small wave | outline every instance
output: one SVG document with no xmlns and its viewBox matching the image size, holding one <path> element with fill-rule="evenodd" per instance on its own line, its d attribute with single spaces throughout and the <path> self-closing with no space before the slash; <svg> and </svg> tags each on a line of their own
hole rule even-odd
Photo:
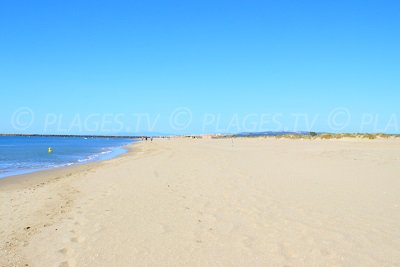
<svg viewBox="0 0 400 267">
<path fill-rule="evenodd" d="M 81 163 L 94 161 L 104 155 L 109 154 L 114 151 L 112 150 L 108 150 L 106 151 L 102 151 L 102 152 L 91 155 L 83 159 L 79 159 L 78 162 Z"/>
<path fill-rule="evenodd" d="M 112 139 L 112 143 L 107 143 L 105 139 L 98 140 L 94 139 L 87 140 L 82 144 L 83 139 L 71 138 L 60 139 L 48 138 L 39 138 L 32 141 L 22 138 L 15 141 L 15 144 L 0 144 L 0 147 L 4 147 L 4 151 L 0 152 L 0 178 L 13 175 L 38 171 L 69 166 L 77 164 L 84 164 L 90 162 L 111 159 L 127 151 L 121 147 L 133 141 L 131 140 L 122 142 Z M 47 154 L 47 147 L 49 143 L 56 148 L 53 154 Z M 100 148 L 97 146 L 100 141 L 104 146 Z M 17 150 L 13 150 L 15 145 Z M 46 146 L 42 145 L 46 142 Z"/>
</svg>

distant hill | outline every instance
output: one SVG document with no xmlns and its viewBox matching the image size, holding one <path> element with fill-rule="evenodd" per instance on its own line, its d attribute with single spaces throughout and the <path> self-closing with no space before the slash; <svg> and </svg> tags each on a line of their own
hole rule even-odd
<svg viewBox="0 0 400 267">
<path fill-rule="evenodd" d="M 311 132 L 302 131 L 298 132 L 288 131 L 267 131 L 263 132 L 245 132 L 236 134 L 233 136 L 251 136 L 255 137 L 260 136 L 273 136 L 292 135 L 307 135 Z"/>
</svg>

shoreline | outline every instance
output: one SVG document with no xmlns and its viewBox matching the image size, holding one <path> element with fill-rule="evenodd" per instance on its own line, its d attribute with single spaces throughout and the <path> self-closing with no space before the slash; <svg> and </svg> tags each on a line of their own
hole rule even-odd
<svg viewBox="0 0 400 267">
<path fill-rule="evenodd" d="M 0 188 L 4 184 L 9 184 L 8 180 L 12 179 L 19 180 L 29 179 L 29 177 L 34 176 L 38 174 L 42 174 L 46 175 L 50 172 L 55 171 L 60 171 L 60 173 L 66 172 L 70 169 L 75 169 L 81 166 L 111 160 L 122 156 L 130 152 L 130 147 L 137 143 L 139 143 L 142 141 L 136 139 L 127 145 L 120 147 L 116 147 L 109 153 L 114 155 L 110 158 L 108 157 L 102 158 L 100 152 L 94 155 L 99 155 L 98 159 L 94 160 L 89 160 L 84 162 L 80 162 L 70 163 L 69 165 L 54 167 L 50 168 L 38 169 L 17 174 L 13 174 L 2 177 L 0 177 Z M 117 149 L 125 150 L 118 153 L 114 154 Z"/>
<path fill-rule="evenodd" d="M 56 207 L 61 205 L 62 210 L 51 213 L 51 216 L 44 221 L 41 219 L 39 223 L 33 221 L 37 220 L 28 217 L 21 221 L 21 225 L 30 225 L 25 227 L 13 227 L 12 234 L 7 238 L 3 238 L 4 243 L 0 243 L 0 266 L 15 266 L 26 265 L 22 262 L 29 261 L 19 254 L 20 244 L 29 242 L 34 234 L 40 233 L 42 223 L 46 228 L 62 221 L 66 214 L 73 208 L 73 204 L 77 198 L 80 192 L 76 189 L 71 191 L 71 185 L 77 177 L 81 178 L 91 172 L 100 169 L 106 165 L 125 158 L 135 156 L 140 150 L 142 142 L 138 141 L 124 146 L 127 152 L 110 159 L 79 164 L 24 174 L 7 177 L 0 179 L 0 224 L 3 218 L 10 219 L 15 210 L 10 210 L 7 213 L 7 209 L 12 208 L 12 203 L 17 200 L 13 196 L 10 200 L 7 194 L 17 194 L 25 197 L 28 192 L 33 201 L 38 201 L 35 196 L 37 191 L 43 189 L 49 190 L 48 197 L 44 196 L 40 204 L 46 207 L 46 211 L 50 207 L 57 209 Z M 30 211 L 24 211 L 23 214 L 31 213 L 31 215 L 38 211 L 28 209 Z M 9 207 L 3 207 L 4 203 Z M 57 190 L 50 190 L 50 188 L 54 188 Z M 65 194 L 66 190 L 71 192 Z M 55 202 L 52 198 L 56 198 Z M 26 232 L 28 228 L 29 232 Z"/>
</svg>

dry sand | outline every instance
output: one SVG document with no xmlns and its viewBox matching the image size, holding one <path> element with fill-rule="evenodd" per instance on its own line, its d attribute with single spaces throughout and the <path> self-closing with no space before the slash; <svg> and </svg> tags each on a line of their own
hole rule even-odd
<svg viewBox="0 0 400 267">
<path fill-rule="evenodd" d="M 4 179 L 0 183 L 0 266 L 308 266 L 400 266 L 400 140 L 393 139 L 365 140 L 358 139 L 326 140 L 244 139 L 213 140 L 171 139 L 135 144 L 131 152 L 113 160 L 76 167 Z"/>
</svg>

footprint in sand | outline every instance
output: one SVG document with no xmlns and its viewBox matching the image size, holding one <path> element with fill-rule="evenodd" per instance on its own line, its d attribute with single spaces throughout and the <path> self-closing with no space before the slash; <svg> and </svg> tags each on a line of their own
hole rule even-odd
<svg viewBox="0 0 400 267">
<path fill-rule="evenodd" d="M 64 249 L 60 249 L 59 252 L 60 253 L 64 255 L 69 255 L 70 254 L 70 250 L 67 248 L 62 248 Z"/>
<path fill-rule="evenodd" d="M 59 267 L 75 267 L 76 265 L 76 261 L 73 259 L 69 259 L 71 260 L 65 261 L 59 264 Z"/>
<path fill-rule="evenodd" d="M 76 243 L 82 243 L 86 240 L 85 239 L 84 237 L 73 237 L 72 239 L 71 237 L 71 242 Z"/>
</svg>

